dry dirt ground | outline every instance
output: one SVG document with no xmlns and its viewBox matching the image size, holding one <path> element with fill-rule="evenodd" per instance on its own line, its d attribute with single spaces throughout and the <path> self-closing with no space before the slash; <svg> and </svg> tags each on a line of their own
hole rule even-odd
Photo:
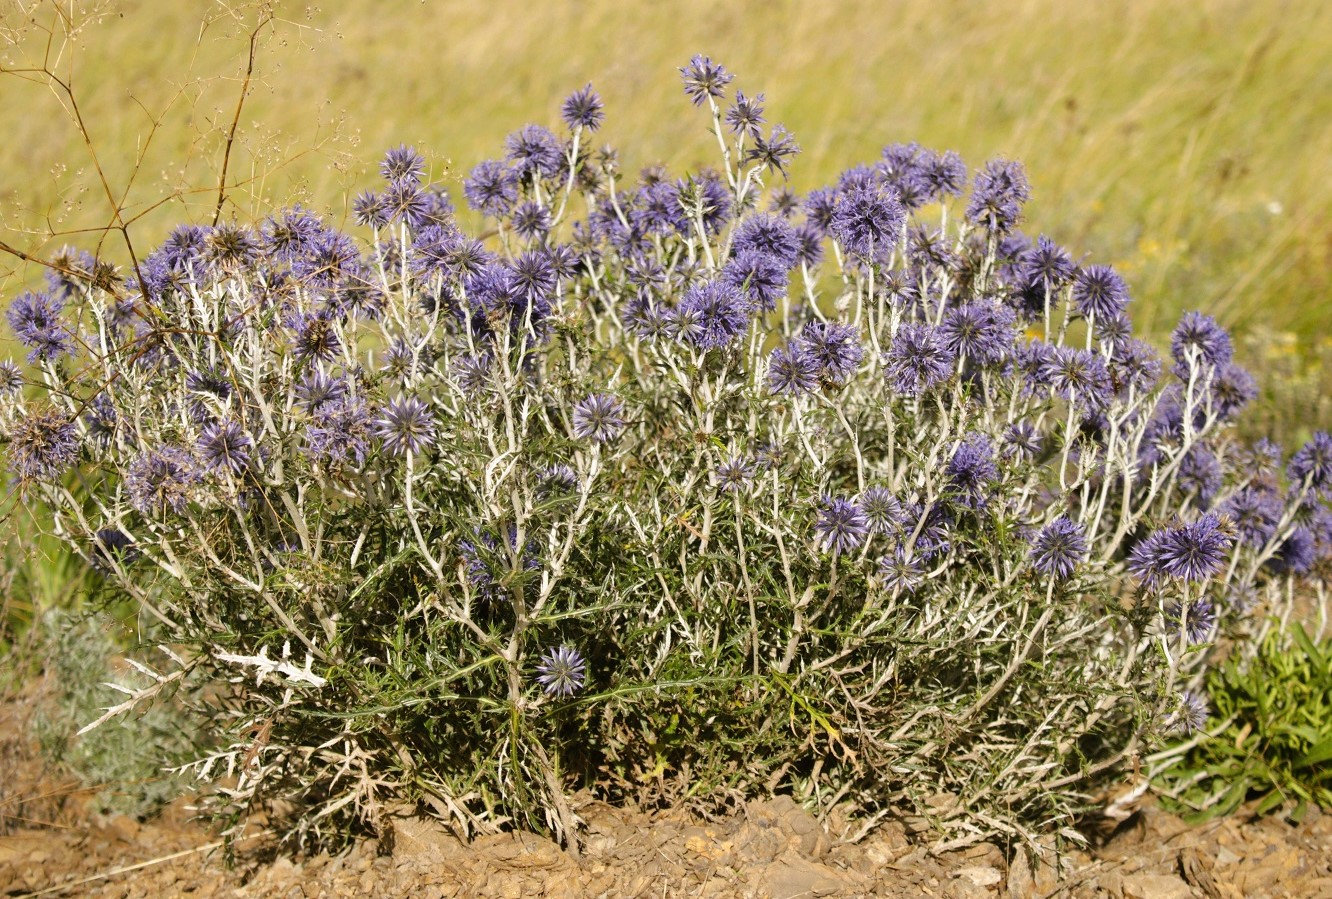
<svg viewBox="0 0 1332 899">
<path fill-rule="evenodd" d="M 1242 816 L 1192 827 L 1147 805 L 1089 851 L 1036 860 L 986 844 L 935 857 L 912 835 L 919 822 L 889 820 L 858 843 L 839 842 L 788 797 L 753 803 L 727 820 L 707 822 L 676 813 L 650 815 L 586 801 L 576 808 L 586 823 L 582 856 L 575 859 L 547 840 L 522 833 L 483 837 L 467 845 L 422 819 L 399 819 L 390 846 L 367 841 L 336 857 L 266 860 L 259 840 L 241 846 L 233 867 L 225 865 L 216 838 L 189 821 L 182 802 L 151 822 L 89 814 L 68 784 L 51 778 L 33 757 L 12 708 L 0 710 L 0 897 L 302 897 L 583 897 L 717 897 L 902 897 L 1126 897 L 1130 899 L 1332 897 L 1332 814 L 1311 813 L 1296 827 L 1275 816 L 1258 819 Z"/>
</svg>

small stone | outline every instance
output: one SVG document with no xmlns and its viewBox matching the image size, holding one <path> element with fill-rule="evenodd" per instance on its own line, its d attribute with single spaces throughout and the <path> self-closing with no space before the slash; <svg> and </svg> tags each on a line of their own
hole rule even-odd
<svg viewBox="0 0 1332 899">
<path fill-rule="evenodd" d="M 1150 874 L 1134 874 L 1123 877 L 1123 894 L 1126 899 L 1193 899 L 1194 894 L 1190 886 L 1182 879 L 1174 875 Z"/>
<path fill-rule="evenodd" d="M 968 881 L 976 886 L 991 886 L 999 883 L 1002 878 L 1000 871 L 991 866 L 971 865 L 957 869 L 953 872 L 954 876 Z"/>
</svg>

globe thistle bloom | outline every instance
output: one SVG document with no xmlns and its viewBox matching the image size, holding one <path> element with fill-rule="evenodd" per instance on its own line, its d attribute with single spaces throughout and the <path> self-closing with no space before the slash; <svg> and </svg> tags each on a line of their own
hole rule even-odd
<svg viewBox="0 0 1332 899">
<path fill-rule="evenodd" d="M 325 404 L 337 402 L 347 395 L 348 385 L 344 378 L 336 377 L 319 370 L 315 370 L 305 374 L 295 387 L 294 394 L 298 407 L 308 414 L 314 412 Z"/>
<path fill-rule="evenodd" d="M 754 475 L 754 468 L 752 464 L 741 458 L 735 456 L 718 466 L 715 473 L 716 482 L 719 490 L 725 493 L 739 493 L 746 492 L 752 483 Z"/>
<path fill-rule="evenodd" d="M 807 225 L 816 232 L 821 238 L 829 236 L 839 194 L 836 190 L 829 188 L 821 188 L 809 192 L 805 197 L 804 204 Z"/>
<path fill-rule="evenodd" d="M 1186 690 L 1178 695 L 1178 707 L 1167 717 L 1166 728 L 1182 736 L 1189 736 L 1205 728 L 1208 716 L 1208 706 L 1205 696 Z"/>
<path fill-rule="evenodd" d="M 205 468 L 214 472 L 238 475 L 249 469 L 253 459 L 253 442 L 236 421 L 226 421 L 205 426 L 195 449 Z"/>
<path fill-rule="evenodd" d="M 414 148 L 404 144 L 387 151 L 379 167 L 380 175 L 391 184 L 406 182 L 418 182 L 425 173 L 425 158 Z"/>
<path fill-rule="evenodd" d="M 1284 505 L 1280 496 L 1273 490 L 1254 485 L 1243 487 L 1218 507 L 1218 513 L 1226 516 L 1234 525 L 1238 539 L 1242 544 L 1255 549 L 1263 548 L 1274 534 L 1283 512 Z"/>
<path fill-rule="evenodd" d="M 583 88 L 575 92 L 565 99 L 561 108 L 562 119 L 570 129 L 584 128 L 590 131 L 597 131 L 604 120 L 604 105 L 598 93 L 594 91 L 590 83 Z"/>
<path fill-rule="evenodd" d="M 863 357 L 863 350 L 855 327 L 847 323 L 814 321 L 806 324 L 796 341 L 800 352 L 818 365 L 819 377 L 823 382 L 835 385 L 845 384 L 854 374 Z"/>
<path fill-rule="evenodd" d="M 511 220 L 512 226 L 516 234 L 528 241 L 544 239 L 552 225 L 552 217 L 549 209 L 542 204 L 532 201 L 522 202 L 514 211 Z"/>
<path fill-rule="evenodd" d="M 1130 300 L 1128 286 L 1112 267 L 1102 265 L 1093 265 L 1078 272 L 1074 280 L 1071 296 L 1073 307 L 1085 318 L 1095 317 L 1100 323 L 1121 317 Z"/>
<path fill-rule="evenodd" d="M 487 160 L 475 166 L 464 183 L 463 194 L 471 208 L 491 217 L 500 218 L 508 214 L 518 199 L 518 176 L 515 171 L 499 161 Z"/>
<path fill-rule="evenodd" d="M 1218 368 L 1231 361 L 1233 349 L 1229 335 L 1212 317 L 1197 311 L 1185 313 L 1172 333 L 1171 353 L 1178 365 L 1176 370 L 1184 380 L 1188 378 L 1189 359 L 1194 356 L 1207 365 Z"/>
<path fill-rule="evenodd" d="M 1000 159 L 988 161 L 983 170 L 976 174 L 966 214 L 967 219 L 974 224 L 1000 233 L 1010 231 L 1021 219 L 1022 205 L 1030 199 L 1030 186 L 1021 164 Z"/>
<path fill-rule="evenodd" d="M 1025 282 L 1039 286 L 1044 290 L 1056 290 L 1071 281 L 1078 270 L 1069 253 L 1045 235 L 1040 235 L 1035 246 L 1027 250 L 1018 261 L 1019 277 Z"/>
<path fill-rule="evenodd" d="M 823 243 L 824 235 L 816 228 L 807 222 L 796 227 L 795 231 L 799 246 L 796 263 L 813 269 L 822 262 L 824 253 Z"/>
<path fill-rule="evenodd" d="M 701 106 L 709 97 L 722 98 L 725 94 L 725 86 L 735 78 L 722 65 L 714 63 L 710 58 L 700 55 L 694 55 L 688 65 L 679 69 L 683 79 L 685 92 L 690 98 L 695 106 Z"/>
<path fill-rule="evenodd" d="M 1332 436 L 1322 430 L 1314 433 L 1313 438 L 1293 455 L 1287 469 L 1289 480 L 1295 484 L 1307 484 L 1312 488 L 1318 490 L 1326 489 L 1332 481 Z"/>
<path fill-rule="evenodd" d="M 1311 571 L 1317 559 L 1318 553 L 1317 540 L 1312 530 L 1304 526 L 1298 526 L 1292 530 L 1291 534 L 1280 546 L 1271 560 L 1267 563 L 1270 568 L 1279 574 L 1288 574 L 1305 575 Z"/>
<path fill-rule="evenodd" d="M 9 433 L 9 468 L 22 484 L 38 480 L 53 481 L 58 479 L 75 464 L 78 458 L 80 442 L 76 423 L 54 408 L 21 416 L 14 424 Z"/>
<path fill-rule="evenodd" d="M 1038 457 L 1043 449 L 1044 439 L 1041 433 L 1031 422 L 1021 421 L 1010 425 L 1006 430 L 1003 439 L 1003 452 L 1006 457 L 1026 461 L 1031 461 Z"/>
<path fill-rule="evenodd" d="M 1095 337 L 1101 344 L 1103 349 L 1115 350 L 1126 345 L 1133 337 L 1133 327 L 1130 319 L 1126 315 L 1121 314 L 1105 318 L 1097 317 L 1094 328 Z"/>
<path fill-rule="evenodd" d="M 982 300 L 950 308 L 945 314 L 938 331 L 949 351 L 956 356 L 964 356 L 981 365 L 993 364 L 1005 360 L 1011 352 L 1017 336 L 1015 317 L 1011 310 L 992 301 Z"/>
<path fill-rule="evenodd" d="M 765 312 L 775 311 L 779 299 L 786 294 L 788 283 L 788 270 L 774 257 L 766 253 L 747 251 L 729 260 L 721 270 L 720 279 L 742 290 L 752 306 Z"/>
<path fill-rule="evenodd" d="M 1166 530 L 1157 548 L 1155 566 L 1162 574 L 1188 581 L 1198 582 L 1206 580 L 1223 570 L 1232 538 L 1228 536 L 1217 513 L 1206 513 L 1193 522 Z"/>
<path fill-rule="evenodd" d="M 824 496 L 815 526 L 821 548 L 835 555 L 852 551 L 860 547 L 871 532 L 870 522 L 857 504 L 843 498 L 832 498 Z"/>
<path fill-rule="evenodd" d="M 0 361 L 0 396 L 6 396 L 15 394 L 22 390 L 24 383 L 23 373 L 19 366 L 11 360 Z"/>
<path fill-rule="evenodd" d="M 879 558 L 878 569 L 880 583 L 884 589 L 892 592 L 913 593 L 924 579 L 924 571 L 920 561 L 916 556 L 910 555 L 900 546 L 890 555 Z"/>
<path fill-rule="evenodd" d="M 998 470 L 995 464 L 993 446 L 984 434 L 972 433 L 961 442 L 948 463 L 945 470 L 951 486 L 964 506 L 974 509 L 982 508 L 986 503 L 986 490 L 998 476 Z"/>
<path fill-rule="evenodd" d="M 391 221 L 401 221 L 414 228 L 423 224 L 431 209 L 429 197 L 416 181 L 401 181 L 390 184 L 381 195 L 381 199 Z"/>
<path fill-rule="evenodd" d="M 303 361 L 317 360 L 325 362 L 330 361 L 340 352 L 342 345 L 332 318 L 327 312 L 296 312 L 287 319 L 287 327 L 293 331 L 291 343 L 293 351 L 297 358 Z"/>
<path fill-rule="evenodd" d="M 1086 560 L 1089 547 L 1084 528 L 1064 515 L 1044 526 L 1034 541 L 1030 556 L 1033 567 L 1042 574 L 1061 580 L 1067 579 L 1078 565 Z"/>
<path fill-rule="evenodd" d="M 750 325 L 750 312 L 742 292 L 735 286 L 721 279 L 697 283 L 689 288 L 677 309 L 689 328 L 680 334 L 681 339 L 701 349 L 710 349 L 725 346 L 743 334 Z"/>
<path fill-rule="evenodd" d="M 898 243 L 902 227 L 906 220 L 906 212 L 897 196 L 875 185 L 843 193 L 837 200 L 830 224 L 830 233 L 847 251 L 865 259 L 885 258 Z"/>
<path fill-rule="evenodd" d="M 732 134 L 745 136 L 756 139 L 762 135 L 762 126 L 765 122 L 764 115 L 765 96 L 761 93 L 753 97 L 746 97 L 742 91 L 737 90 L 732 104 L 725 113 L 725 121 Z"/>
<path fill-rule="evenodd" d="M 887 533 L 897 527 L 902 511 L 900 502 L 887 487 L 872 487 L 865 490 L 859 499 L 858 504 L 867 521 L 872 533 Z"/>
<path fill-rule="evenodd" d="M 362 270 L 361 258 L 357 245 L 348 235 L 333 231 L 327 231 L 317 239 L 307 253 L 292 260 L 291 273 L 306 288 L 313 291 L 332 292 L 348 278 L 359 276 Z"/>
<path fill-rule="evenodd" d="M 1107 371 L 1110 377 L 1112 386 L 1117 387 L 1121 393 L 1132 389 L 1140 395 L 1152 389 L 1158 382 L 1162 369 L 1161 361 L 1155 349 L 1145 342 L 1137 339 L 1131 339 L 1124 343 L 1116 346 L 1107 363 Z"/>
<path fill-rule="evenodd" d="M 224 223 L 207 230 L 204 242 L 204 258 L 221 272 L 236 272 L 248 268 L 258 259 L 260 252 L 259 242 L 250 228 Z"/>
<path fill-rule="evenodd" d="M 140 454 L 129 466 L 126 481 L 130 504 L 143 515 L 151 517 L 164 517 L 168 512 L 179 514 L 185 510 L 196 489 L 202 482 L 203 476 L 194 459 L 185 449 L 175 446 L 165 446 Z"/>
<path fill-rule="evenodd" d="M 383 195 L 369 190 L 365 190 L 358 194 L 353 201 L 352 207 L 354 220 L 360 225 L 376 228 L 386 227 L 392 220 L 392 215 Z"/>
<path fill-rule="evenodd" d="M 784 395 L 799 396 L 811 393 L 819 387 L 820 366 L 818 362 L 804 353 L 799 345 L 784 347 L 779 347 L 773 350 L 769 358 L 767 378 L 768 388 L 771 393 Z"/>
<path fill-rule="evenodd" d="M 415 396 L 405 397 L 400 395 L 381 409 L 379 416 L 373 421 L 374 435 L 382 440 L 384 449 L 392 455 L 418 454 L 435 442 L 435 421 L 433 413 L 425 402 Z"/>
<path fill-rule="evenodd" d="M 547 695 L 569 697 L 582 689 L 586 679 L 586 659 L 577 649 L 564 645 L 555 648 L 549 649 L 542 657 L 537 667 L 538 674 L 537 681 L 541 683 Z"/>
<path fill-rule="evenodd" d="M 475 356 L 463 356 L 456 359 L 453 365 L 453 376 L 460 390 L 468 396 L 476 396 L 485 388 L 489 380 L 491 365 L 491 358 L 487 353 Z"/>
<path fill-rule="evenodd" d="M 786 176 L 786 167 L 790 159 L 801 151 L 793 136 L 783 125 L 775 125 L 767 138 L 756 137 L 752 148 L 745 153 L 745 163 L 755 163 L 771 172 L 776 172 Z"/>
<path fill-rule="evenodd" d="M 927 324 L 906 323 L 901 326 L 884 358 L 885 372 L 890 386 L 899 393 L 914 396 L 945 381 L 952 373 L 954 359 L 938 330 Z"/>
<path fill-rule="evenodd" d="M 580 485 L 578 476 L 575 470 L 568 465 L 563 464 L 547 465 L 536 474 L 541 483 L 540 493 L 543 498 L 549 498 L 557 493 L 577 493 Z"/>
<path fill-rule="evenodd" d="M 1201 444 L 1195 444 L 1189 451 L 1181 462 L 1177 475 L 1177 483 L 1185 493 L 1193 493 L 1196 497 L 1200 508 L 1207 509 L 1222 486 L 1223 470 L 1220 462 L 1213 453 Z"/>
<path fill-rule="evenodd" d="M 338 466 L 353 464 L 358 467 L 364 463 L 369 448 L 371 421 L 367 406 L 358 398 L 349 395 L 318 405 L 311 410 L 311 418 L 305 429 L 305 450 L 312 460 Z"/>
<path fill-rule="evenodd" d="M 520 179 L 524 177 L 547 178 L 558 176 L 564 163 L 564 153 L 559 140 L 549 129 L 541 126 L 529 124 L 506 137 L 506 159 L 516 170 Z"/>
<path fill-rule="evenodd" d="M 1164 622 L 1168 633 L 1172 636 L 1177 636 L 1183 623 L 1187 644 L 1196 645 L 1207 641 L 1216 625 L 1217 617 L 1213 603 L 1207 597 L 1200 597 L 1189 602 L 1185 614 L 1185 605 L 1177 600 L 1166 608 Z"/>
<path fill-rule="evenodd" d="M 1210 393 L 1213 407 L 1222 419 L 1231 419 L 1259 394 L 1256 381 L 1243 367 L 1232 361 L 1219 367 L 1210 384 Z"/>
<path fill-rule="evenodd" d="M 737 227 L 731 243 L 736 256 L 753 251 L 769 254 L 778 260 L 780 264 L 788 269 L 794 266 L 801 249 L 799 240 L 792 225 L 783 218 L 769 213 L 756 213 L 745 218 Z"/>
<path fill-rule="evenodd" d="M 62 355 L 74 353 L 73 334 L 60 323 L 59 315 L 63 308 L 63 301 L 48 294 L 25 292 L 19 294 L 11 304 L 7 312 L 7 319 L 15 335 L 23 345 L 31 349 L 26 359 L 29 363 L 54 360 Z"/>
<path fill-rule="evenodd" d="M 929 199 L 942 202 L 947 196 L 960 196 L 964 190 L 967 177 L 967 167 L 959 154 L 951 150 L 940 153 L 931 153 L 920 167 L 920 176 L 928 187 Z"/>
<path fill-rule="evenodd" d="M 1054 393 L 1070 401 L 1079 400 L 1095 409 L 1103 406 L 1110 400 L 1112 393 L 1109 371 L 1104 359 L 1099 353 L 1075 347 L 1061 346 L 1056 348 L 1046 363 L 1045 381 Z"/>
<path fill-rule="evenodd" d="M 623 402 L 617 397 L 609 394 L 593 394 L 576 404 L 573 413 L 573 432 L 575 437 L 601 443 L 609 442 L 619 436 L 625 426 Z"/>
<path fill-rule="evenodd" d="M 259 241 L 263 253 L 271 259 L 283 264 L 288 264 L 294 259 L 310 251 L 326 230 L 318 216 L 298 204 L 274 216 L 269 216 L 260 228 Z"/>
</svg>

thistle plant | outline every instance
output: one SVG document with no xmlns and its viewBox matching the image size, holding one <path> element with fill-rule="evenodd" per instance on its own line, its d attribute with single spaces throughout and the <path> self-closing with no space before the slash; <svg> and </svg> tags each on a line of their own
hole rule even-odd
<svg viewBox="0 0 1332 899">
<path fill-rule="evenodd" d="M 381 186 L 354 199 L 355 237 L 300 206 L 252 224 L 180 225 L 160 248 L 108 278 L 105 262 L 73 253 L 44 290 L 14 299 L 8 321 L 29 352 L 27 375 L 7 365 L 1 419 L 16 490 L 51 509 L 57 533 L 137 605 L 176 665 L 107 710 L 106 721 L 188 680 L 197 714 L 222 748 L 187 766 L 205 784 L 204 807 L 234 826 L 259 808 L 283 808 L 291 838 L 333 844 L 359 829 L 386 829 L 388 807 L 417 802 L 466 834 L 510 826 L 544 829 L 576 848 L 579 822 L 566 796 L 585 787 L 610 800 L 717 805 L 772 789 L 850 812 L 862 834 L 896 808 L 930 813 L 944 846 L 1069 828 L 1097 789 L 1176 730 L 1183 697 L 1198 694 L 1220 635 L 1245 639 L 1290 611 L 1294 591 L 1322 593 L 1332 541 L 1332 439 L 1322 433 L 1288 460 L 1272 444 L 1240 445 L 1229 428 L 1256 388 L 1217 322 L 1197 312 L 1180 321 L 1166 359 L 1132 333 L 1129 286 L 1113 271 L 1018 230 L 1030 188 L 1019 163 L 993 159 L 971 175 L 958 155 L 900 143 L 799 199 L 784 182 L 799 146 L 720 64 L 698 56 L 681 70 L 686 93 L 718 141 L 718 167 L 674 175 L 658 167 L 627 176 L 612 148 L 592 146 L 605 112 L 590 85 L 563 104 L 561 132 L 528 124 L 462 180 L 463 213 L 412 147 L 388 151 Z"/>
</svg>

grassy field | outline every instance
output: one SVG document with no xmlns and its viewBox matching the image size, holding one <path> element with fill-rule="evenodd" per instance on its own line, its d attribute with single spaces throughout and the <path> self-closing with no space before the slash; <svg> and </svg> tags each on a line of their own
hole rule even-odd
<svg viewBox="0 0 1332 899">
<path fill-rule="evenodd" d="M 1000 153 L 1026 161 L 1035 187 L 1028 227 L 1122 268 L 1135 287 L 1139 328 L 1159 335 L 1183 308 L 1204 308 L 1243 331 L 1256 323 L 1297 334 L 1300 349 L 1322 336 L 1332 248 L 1332 66 L 1332 6 L 1321 1 L 1121 0 L 1114 2 L 915 0 L 894 2 L 685 2 L 423 3 L 341 0 L 320 10 L 278 2 L 278 20 L 260 34 L 252 93 L 246 102 L 229 175 L 241 218 L 297 195 L 336 211 L 348 192 L 371 181 L 378 153 L 401 140 L 420 146 L 447 181 L 496 152 L 506 132 L 527 121 L 554 122 L 561 97 L 590 80 L 604 93 L 610 118 L 602 136 L 619 146 L 627 169 L 658 161 L 693 168 L 712 161 L 704 121 L 682 97 L 674 67 L 705 51 L 738 72 L 737 85 L 768 96 L 770 120 L 786 122 L 805 148 L 793 181 L 800 191 L 821 184 L 846 165 L 873 158 L 885 142 L 910 140 L 958 150 L 974 165 Z M 255 14 L 214 4 L 129 0 L 88 5 L 107 12 L 60 49 L 54 69 L 71 74 L 81 111 L 114 195 L 123 196 L 145 244 L 176 219 L 210 217 L 224 142 L 248 56 L 245 26 Z M 109 205 L 63 99 L 37 77 L 0 79 L 0 206 L 6 239 L 24 249 L 50 249 L 66 240 L 48 234 L 105 226 Z M 10 69 L 42 64 L 46 29 L 63 32 L 49 0 L 8 0 L 3 64 Z M 126 191 L 135 158 L 143 161 Z"/>
</svg>

